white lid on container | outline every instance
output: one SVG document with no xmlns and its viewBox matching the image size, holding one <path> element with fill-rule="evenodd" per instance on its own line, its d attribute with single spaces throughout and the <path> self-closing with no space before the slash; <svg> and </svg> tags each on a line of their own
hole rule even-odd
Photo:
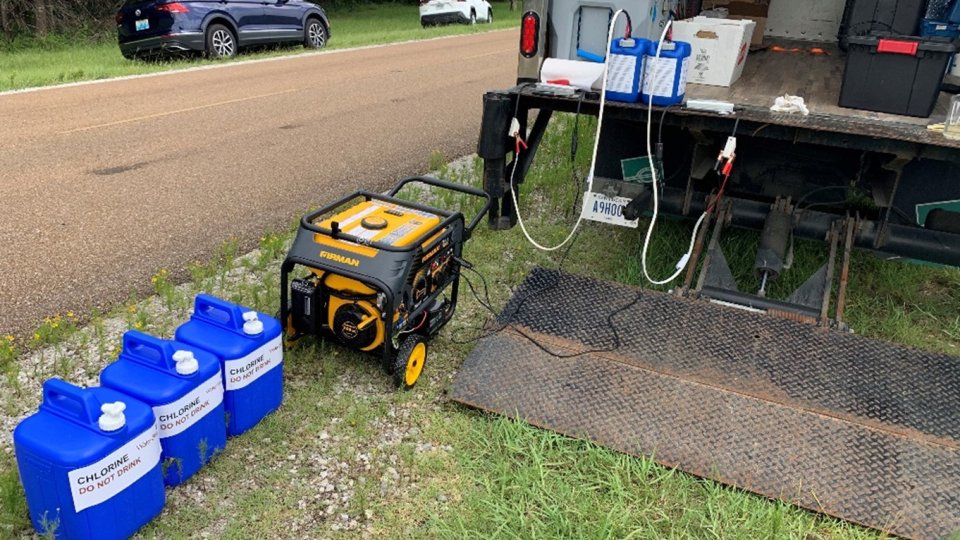
<svg viewBox="0 0 960 540">
<path fill-rule="evenodd" d="M 125 403 L 119 401 L 111 403 L 106 403 L 101 406 L 102 415 L 98 418 L 98 424 L 100 429 L 107 432 L 117 431 L 125 425 L 126 420 L 123 412 L 126 407 Z"/>
<path fill-rule="evenodd" d="M 244 321 L 243 330 L 247 335 L 255 335 L 263 332 L 263 323 L 258 319 L 258 315 L 256 311 L 243 312 L 243 317 Z"/>
<path fill-rule="evenodd" d="M 178 350 L 173 353 L 172 357 L 176 364 L 176 370 L 179 375 L 191 375 L 197 372 L 199 368 L 199 364 L 192 351 L 186 350 Z"/>
</svg>

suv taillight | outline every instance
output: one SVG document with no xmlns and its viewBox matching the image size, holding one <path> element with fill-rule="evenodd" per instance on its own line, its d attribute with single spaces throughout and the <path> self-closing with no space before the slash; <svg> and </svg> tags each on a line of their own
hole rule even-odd
<svg viewBox="0 0 960 540">
<path fill-rule="evenodd" d="M 122 24 L 123 20 L 123 15 L 121 12 L 117 12 L 115 16 L 115 20 L 117 25 L 118 25 Z"/>
<path fill-rule="evenodd" d="M 538 15 L 532 11 L 528 11 L 523 15 L 521 25 L 520 51 L 523 56 L 529 58 L 534 56 L 537 52 L 538 46 L 540 19 Z"/>
<path fill-rule="evenodd" d="M 161 12 L 176 13 L 189 13 L 189 8 L 185 5 L 178 2 L 162 4 L 156 6 L 156 10 Z"/>
</svg>

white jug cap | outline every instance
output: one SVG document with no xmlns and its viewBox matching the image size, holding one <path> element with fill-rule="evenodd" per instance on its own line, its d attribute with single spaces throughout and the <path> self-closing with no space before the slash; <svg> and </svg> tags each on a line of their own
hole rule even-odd
<svg viewBox="0 0 960 540">
<path fill-rule="evenodd" d="M 258 319 L 258 315 L 256 311 L 243 312 L 243 317 L 244 321 L 243 330 L 247 335 L 255 335 L 263 332 L 263 323 Z"/>
<path fill-rule="evenodd" d="M 191 375 L 197 372 L 199 368 L 199 364 L 192 351 L 186 350 L 178 350 L 173 353 L 172 357 L 176 364 L 176 370 L 179 375 Z"/>
<path fill-rule="evenodd" d="M 113 403 L 106 403 L 101 406 L 101 411 L 103 414 L 99 417 L 98 424 L 100 429 L 107 432 L 112 432 L 118 430 L 124 426 L 126 421 L 125 416 L 123 412 L 126 407 L 125 403 L 118 401 Z"/>
</svg>

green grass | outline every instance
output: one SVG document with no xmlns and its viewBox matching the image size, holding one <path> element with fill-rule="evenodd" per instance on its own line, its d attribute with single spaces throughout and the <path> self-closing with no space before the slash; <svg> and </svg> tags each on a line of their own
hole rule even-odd
<svg viewBox="0 0 960 540">
<path fill-rule="evenodd" d="M 89 35 L 78 34 L 73 36 L 53 36 L 43 39 L 23 39 L 11 42 L 0 42 L 0 91 L 158 72 L 218 63 L 306 53 L 301 46 L 292 46 L 245 52 L 230 61 L 209 60 L 197 57 L 158 62 L 132 61 L 122 58 L 114 36 L 109 34 Z M 511 13 L 507 2 L 494 2 L 494 24 L 458 25 L 424 28 L 420 26 L 417 6 L 388 4 L 359 7 L 353 10 L 328 12 L 332 28 L 328 49 L 338 49 L 487 31 L 515 27 L 519 21 L 519 9 Z"/>
<path fill-rule="evenodd" d="M 875 538 L 877 534 L 838 521 L 820 518 L 783 502 L 772 502 L 658 465 L 650 458 L 636 458 L 613 452 L 588 442 L 576 440 L 534 428 L 516 420 L 478 416 L 472 420 L 466 444 L 469 450 L 460 454 L 459 466 L 472 485 L 459 510 L 439 516 L 435 524 L 442 538 L 589 538 L 594 539 L 663 538 Z"/>
<path fill-rule="evenodd" d="M 305 339 L 285 357 L 285 400 L 282 408 L 244 436 L 231 439 L 225 452 L 185 485 L 168 491 L 168 508 L 142 531 L 140 538 L 362 538 L 744 538 L 851 539 L 884 538 L 879 533 L 660 466 L 649 458 L 635 458 L 508 419 L 471 411 L 447 401 L 444 391 L 474 344 L 465 343 L 490 316 L 463 287 L 456 319 L 430 344 L 429 359 L 419 384 L 410 392 L 397 393 L 374 359 L 331 344 Z M 272 313 L 278 309 L 279 266 L 291 239 L 290 230 L 263 235 L 259 252 L 241 257 L 236 242 L 227 242 L 210 261 L 190 265 L 190 282 L 177 286 L 161 268 L 154 277 L 155 298 L 131 301 L 86 327 L 22 346 L 7 364 L 43 348 L 59 347 L 61 353 L 30 377 L 75 376 L 77 364 L 101 365 L 116 354 L 117 336 L 108 320 L 119 318 L 126 329 L 141 324 L 146 331 L 168 337 L 188 315 L 191 295 L 203 290 Z M 867 253 L 856 253 L 852 272 L 848 321 L 861 334 L 955 354 L 960 350 L 960 270 L 881 262 Z M 558 115 L 524 187 L 522 210 L 532 234 L 541 242 L 557 242 L 565 236 L 576 214 L 569 210 L 576 192 L 568 156 L 571 118 Z M 532 251 L 518 229 L 494 233 L 481 224 L 464 253 L 487 278 L 495 306 L 501 306 L 533 266 L 557 267 L 559 256 Z M 586 224 L 564 267 L 575 273 L 640 285 L 638 258 L 641 231 Z M 30 528 L 12 459 L 0 456 L 0 536 L 17 536 Z M 665 222 L 657 227 L 651 272 L 664 276 L 676 261 L 690 231 L 690 223 Z M 724 243 L 738 280 L 745 289 L 758 285 L 749 270 L 757 235 L 732 231 Z M 782 297 L 826 256 L 818 243 L 798 245 L 798 266 L 785 274 L 772 293 Z M 411 187 L 408 197 L 430 200 L 438 206 L 476 211 L 477 201 L 456 195 Z M 458 167 L 440 165 L 440 176 L 479 186 L 481 165 L 478 160 Z M 29 388 L 12 394 L 6 406 L 27 413 L 39 398 Z M 594 121 L 583 119 L 577 169 L 584 173 Z M 85 361 L 74 344 L 86 334 L 95 358 Z"/>
</svg>

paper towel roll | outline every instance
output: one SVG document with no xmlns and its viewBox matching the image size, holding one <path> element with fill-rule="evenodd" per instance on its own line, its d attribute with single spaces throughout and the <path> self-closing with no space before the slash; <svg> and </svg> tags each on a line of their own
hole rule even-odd
<svg viewBox="0 0 960 540">
<path fill-rule="evenodd" d="M 547 58 L 542 65 L 540 82 L 568 81 L 570 86 L 587 91 L 591 90 L 595 85 L 599 88 L 605 64 L 599 63 L 561 59 Z"/>
</svg>

